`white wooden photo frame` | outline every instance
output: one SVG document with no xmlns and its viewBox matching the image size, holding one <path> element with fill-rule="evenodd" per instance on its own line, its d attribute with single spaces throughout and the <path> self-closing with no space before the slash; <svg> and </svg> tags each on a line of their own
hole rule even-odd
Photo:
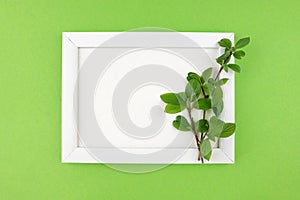
<svg viewBox="0 0 300 200">
<path fill-rule="evenodd" d="M 85 63 L 91 53 L 96 49 L 102 49 L 103 53 L 106 49 L 135 48 L 143 48 L 130 40 L 118 44 L 117 40 L 111 45 L 105 44 L 106 41 L 122 33 L 116 32 L 64 32 L 62 35 L 62 136 L 62 163 L 130 163 L 153 164 L 163 164 L 170 163 L 170 160 L 166 160 L 166 155 L 171 155 L 177 152 L 183 152 L 171 163 L 178 164 L 199 164 L 197 157 L 197 150 L 195 145 L 187 146 L 177 143 L 168 148 L 164 148 L 164 155 L 157 154 L 148 159 L 135 159 L 129 156 L 119 156 L 115 154 L 111 148 L 96 141 L 89 146 L 85 146 L 80 139 L 83 134 L 89 134 L 81 132 L 79 127 L 81 123 L 89 123 L 89 116 L 81 116 L 82 112 L 80 107 L 84 102 L 81 101 L 81 91 L 84 90 L 85 78 L 78 78 L 79 70 Z M 139 38 L 141 35 L 143 38 L 152 37 L 172 38 L 174 35 L 179 34 L 191 40 L 205 51 L 210 58 L 213 63 L 216 56 L 221 55 L 222 51 L 217 42 L 223 38 L 227 38 L 234 42 L 234 33 L 212 33 L 190 32 L 172 33 L 174 32 L 133 32 L 127 34 L 133 38 Z M 136 142 L 131 142 L 122 136 L 119 136 L 111 139 L 115 142 L 114 148 L 135 154 L 146 155 L 147 153 L 164 147 L 164 139 L 170 136 L 163 137 L 157 142 L 148 143 L 143 140 L 141 146 Z M 230 137 L 220 139 L 214 146 L 212 155 L 210 161 L 204 162 L 209 164 L 226 163 L 230 164 L 234 163 L 234 134 Z M 224 87 L 224 109 L 221 118 L 225 121 L 234 122 L 234 73 L 230 72 L 222 76 L 229 77 L 230 81 Z M 174 43 L 164 44 L 160 45 L 160 43 L 154 44 L 155 48 L 163 49 L 169 44 L 168 48 L 176 48 L 191 51 L 197 47 L 174 41 Z M 141 113 L 145 105 L 142 106 L 136 103 L 137 108 L 129 108 L 137 111 L 136 116 L 132 116 L 143 123 L 143 117 Z M 172 124 L 171 117 L 175 118 L 176 114 L 172 116 L 168 116 L 164 127 L 172 131 Z M 111 130 L 111 135 L 113 136 L 115 128 L 103 119 L 105 122 L 106 130 Z M 199 73 L 208 67 L 212 67 L 216 70 L 219 68 L 216 62 L 214 66 L 199 66 Z M 153 52 L 149 52 L 146 48 L 145 53 L 146 57 L 141 62 L 151 58 Z M 102 160 L 94 154 L 105 155 L 106 159 Z M 101 110 L 105 106 L 94 104 Z M 170 61 L 175 66 L 180 61 Z M 101 98 L 96 96 L 97 102 L 101 102 Z M 74 112 L 74 107 L 78 107 L 78 112 Z M 101 115 L 99 113 L 98 121 L 102 120 Z M 149 90 L 158 92 L 154 88 L 149 88 Z M 185 69 L 181 72 L 188 72 L 189 69 Z M 138 62 L 131 58 L 132 63 Z M 114 70 L 115 77 L 119 77 Z M 176 134 L 189 134 L 177 132 Z M 185 78 L 185 73 L 180 74 Z M 110 101 L 106 100 L 108 106 Z M 106 83 L 106 90 L 109 86 Z M 143 96 L 143 92 L 138 95 Z M 155 98 L 157 98 L 157 93 L 155 93 Z M 158 54 L 162 56 L 166 54 Z M 101 59 L 101 55 L 97 56 Z M 229 62 L 233 63 L 233 59 Z M 137 99 L 140 98 L 137 94 Z M 88 138 L 88 135 L 83 136 Z M 73 89 L 77 87 L 77 90 Z"/>
</svg>

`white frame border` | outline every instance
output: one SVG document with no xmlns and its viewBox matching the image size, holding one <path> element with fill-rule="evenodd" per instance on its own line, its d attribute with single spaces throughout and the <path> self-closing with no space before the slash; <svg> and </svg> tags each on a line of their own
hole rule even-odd
<svg viewBox="0 0 300 200">
<path fill-rule="evenodd" d="M 74 106 L 73 95 L 74 87 L 78 73 L 78 68 L 79 48 L 84 47 L 98 47 L 106 40 L 120 33 L 121 32 L 63 32 L 62 37 L 62 163 L 101 163 L 90 155 L 87 149 L 78 146 L 78 137 L 74 117 L 73 104 Z M 234 33 L 222 33 L 188 32 L 179 32 L 182 34 L 194 40 L 200 47 L 215 48 L 219 47 L 217 43 L 221 38 L 227 38 L 234 42 Z M 225 163 L 232 164 L 234 163 L 234 135 L 225 139 L 220 139 L 220 148 L 213 149 L 211 160 L 205 163 L 213 164 L 211 163 L 218 164 Z M 187 149 L 184 155 L 173 164 L 199 164 L 196 158 L 197 156 L 197 149 Z M 130 34 L 175 34 L 172 32 L 133 32 Z M 117 160 L 113 160 L 109 163 L 131 163 L 129 162 L 118 162 Z M 233 117 L 234 115 L 234 96 L 232 98 Z M 165 164 L 161 162 L 149 163 L 147 164 Z M 109 149 L 102 149 L 108 154 Z M 231 78 L 233 82 L 234 82 L 234 74 Z M 234 85 L 233 83 L 233 88 L 231 88 L 234 94 Z M 229 62 L 233 63 L 233 59 Z M 138 152 L 141 149 L 137 149 Z M 195 158 L 192 161 L 191 158 Z"/>
</svg>

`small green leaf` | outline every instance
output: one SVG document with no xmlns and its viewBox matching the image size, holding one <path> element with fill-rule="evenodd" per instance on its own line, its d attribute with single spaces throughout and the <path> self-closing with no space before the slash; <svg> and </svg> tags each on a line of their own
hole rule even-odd
<svg viewBox="0 0 300 200">
<path fill-rule="evenodd" d="M 188 99 L 190 99 L 192 101 L 196 100 L 196 99 L 200 94 L 201 90 L 200 86 L 200 82 L 194 79 L 191 79 L 188 83 L 185 89 L 185 93 Z"/>
<path fill-rule="evenodd" d="M 230 55 L 230 51 L 225 51 L 224 54 L 223 54 L 219 57 L 216 59 L 217 63 L 220 63 L 218 64 L 222 65 L 224 60 Z"/>
<path fill-rule="evenodd" d="M 188 81 L 192 80 L 190 79 L 195 79 L 199 81 L 200 83 L 200 77 L 197 73 L 193 72 L 189 72 L 187 78 Z"/>
<path fill-rule="evenodd" d="M 223 60 L 225 60 L 220 57 L 219 56 L 216 60 L 217 63 L 221 65 L 223 64 Z"/>
<path fill-rule="evenodd" d="M 200 77 L 200 83 L 203 84 L 205 83 L 205 79 L 204 81 L 203 77 Z"/>
<path fill-rule="evenodd" d="M 191 126 L 190 125 L 186 118 L 183 116 L 179 116 L 181 115 L 177 116 L 175 120 L 173 122 L 173 126 L 177 129 L 181 131 L 189 131 L 191 130 Z"/>
<path fill-rule="evenodd" d="M 203 133 L 207 131 L 209 127 L 209 124 L 207 120 L 203 119 L 200 120 L 196 122 L 195 121 L 195 125 L 197 132 L 199 132 Z"/>
<path fill-rule="evenodd" d="M 222 113 L 223 109 L 223 92 L 220 86 L 216 84 L 216 85 L 213 89 L 211 94 L 212 104 L 212 108 L 215 115 L 215 116 L 219 116 Z"/>
<path fill-rule="evenodd" d="M 223 129 L 220 136 L 221 138 L 225 138 L 230 136 L 235 132 L 236 126 L 234 123 L 225 123 L 223 127 Z"/>
<path fill-rule="evenodd" d="M 224 48 L 230 49 L 232 47 L 232 43 L 229 39 L 225 38 L 223 39 L 222 39 L 217 43 L 222 47 L 226 47 Z"/>
<path fill-rule="evenodd" d="M 187 98 L 185 94 L 185 92 L 179 92 L 181 93 L 177 93 L 176 96 L 178 97 L 179 101 L 183 101 L 181 102 L 179 102 L 186 105 Z"/>
<path fill-rule="evenodd" d="M 224 79 L 220 79 L 220 80 L 216 82 L 216 85 L 221 86 L 225 84 L 226 84 L 229 79 L 227 78 L 222 78 Z"/>
<path fill-rule="evenodd" d="M 205 83 L 202 87 L 206 95 L 210 94 L 210 92 L 208 86 L 208 82 L 206 85 Z"/>
<path fill-rule="evenodd" d="M 160 96 L 160 97 L 162 100 L 164 102 L 168 104 L 175 105 L 179 105 L 185 107 L 187 103 L 186 104 L 187 99 L 185 93 L 183 92 L 179 93 L 176 93 L 178 94 L 172 93 L 167 93 Z"/>
<path fill-rule="evenodd" d="M 208 80 L 208 84 L 209 83 L 213 85 L 217 84 L 216 83 L 216 82 L 213 78 L 209 78 Z"/>
<path fill-rule="evenodd" d="M 160 97 L 162 101 L 168 104 L 176 105 L 180 105 L 180 102 L 176 94 L 174 93 L 165 93 L 167 94 L 162 94 Z"/>
<path fill-rule="evenodd" d="M 216 86 L 212 92 L 212 94 L 211 94 L 213 102 L 218 102 L 222 100 L 223 98 L 223 92 L 220 86 Z"/>
<path fill-rule="evenodd" d="M 235 64 L 228 64 L 228 67 L 234 71 L 240 73 L 241 70 L 239 65 Z"/>
<path fill-rule="evenodd" d="M 212 149 L 209 139 L 206 139 L 202 141 L 200 145 L 201 152 L 203 157 L 207 160 L 209 160 L 210 156 L 206 156 L 212 152 Z"/>
<path fill-rule="evenodd" d="M 223 100 L 219 101 L 215 103 L 214 103 L 212 108 L 215 115 L 216 116 L 218 117 L 222 112 L 224 107 Z"/>
<path fill-rule="evenodd" d="M 203 70 L 202 77 L 203 78 L 205 82 L 209 79 L 212 73 L 212 68 L 210 68 L 206 69 L 204 72 Z"/>
<path fill-rule="evenodd" d="M 234 52 L 234 54 L 233 54 L 235 58 L 240 59 L 245 56 L 245 52 L 241 50 Z"/>
<path fill-rule="evenodd" d="M 209 161 L 212 154 L 212 151 L 210 151 L 207 155 L 203 156 L 207 161 Z"/>
<path fill-rule="evenodd" d="M 245 37 L 247 38 L 243 38 L 238 41 L 235 45 L 235 49 L 243 48 L 244 47 L 249 44 L 250 40 L 250 37 Z"/>
<path fill-rule="evenodd" d="M 211 109 L 211 99 L 207 98 L 202 98 L 200 99 L 196 102 L 194 103 L 193 107 L 200 110 L 207 110 Z"/>
<path fill-rule="evenodd" d="M 228 65 L 224 65 L 224 71 L 227 72 L 228 72 Z"/>
<path fill-rule="evenodd" d="M 211 95 L 213 91 L 215 88 L 214 84 L 208 82 L 206 85 L 208 92 L 207 94 Z"/>
<path fill-rule="evenodd" d="M 224 122 L 216 117 L 214 116 L 210 118 L 209 126 L 209 130 L 207 135 L 210 140 L 215 141 L 215 137 L 219 137 L 223 129 Z"/>
<path fill-rule="evenodd" d="M 179 113 L 179 112 L 183 111 L 186 107 L 187 106 L 183 106 L 177 105 L 167 104 L 165 108 L 165 112 L 171 114 Z"/>
</svg>

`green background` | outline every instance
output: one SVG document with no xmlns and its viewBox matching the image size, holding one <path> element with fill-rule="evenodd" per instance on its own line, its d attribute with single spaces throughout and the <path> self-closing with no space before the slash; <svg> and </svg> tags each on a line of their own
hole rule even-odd
<svg viewBox="0 0 300 200">
<path fill-rule="evenodd" d="M 0 199 L 159 199 L 300 199 L 299 123 L 300 117 L 299 72 L 300 1 L 293 0 L 279 1 L 258 0 L 244 1 L 172 0 L 140 1 L 95 1 L 91 0 L 79 1 L 54 0 L 50 1 L 37 1 L 0 0 L 0 59 L 1 63 L 0 82 L 0 112 Z M 241 63 L 243 72 L 236 77 L 236 121 L 238 125 L 236 136 L 236 163 L 232 165 L 172 165 L 162 170 L 151 173 L 138 175 L 115 171 L 103 165 L 91 164 L 60 164 L 61 146 L 61 43 L 63 31 L 125 31 L 133 28 L 150 26 L 170 28 L 179 31 L 234 31 L 237 38 L 250 35 L 252 40 L 251 45 L 246 48 L 247 56 Z"/>
</svg>

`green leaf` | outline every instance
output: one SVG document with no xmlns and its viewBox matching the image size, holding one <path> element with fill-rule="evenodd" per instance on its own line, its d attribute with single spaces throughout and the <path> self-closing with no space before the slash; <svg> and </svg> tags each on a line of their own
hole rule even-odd
<svg viewBox="0 0 300 200">
<path fill-rule="evenodd" d="M 219 137 L 223 129 L 224 122 L 216 117 L 214 116 L 210 118 L 209 126 L 209 130 L 207 135 L 210 140 L 215 141 L 215 137 Z"/>
<path fill-rule="evenodd" d="M 167 94 L 162 94 L 160 97 L 162 101 L 168 104 L 176 105 L 180 105 L 180 102 L 177 95 L 174 93 L 165 93 Z"/>
<path fill-rule="evenodd" d="M 205 70 L 202 74 L 202 78 L 203 78 L 205 82 L 209 79 L 212 74 L 212 68 L 209 68 Z"/>
<path fill-rule="evenodd" d="M 223 92 L 220 86 L 216 86 L 213 91 L 211 95 L 212 101 L 212 108 L 215 115 L 218 116 L 220 115 L 223 109 Z"/>
<path fill-rule="evenodd" d="M 191 79 L 188 83 L 185 89 L 185 93 L 188 99 L 190 99 L 192 101 L 196 100 L 200 94 L 201 90 L 200 86 L 200 82 L 194 79 Z"/>
<path fill-rule="evenodd" d="M 189 72 L 187 78 L 188 81 L 192 80 L 190 79 L 195 79 L 199 81 L 200 83 L 200 77 L 197 73 L 193 72 Z"/>
<path fill-rule="evenodd" d="M 187 98 L 185 94 L 185 92 L 179 92 L 181 93 L 177 93 L 176 95 L 178 98 L 180 102 L 181 103 L 185 105 L 186 105 Z"/>
<path fill-rule="evenodd" d="M 225 78 L 221 79 L 218 81 L 216 83 L 217 86 L 221 86 L 225 84 L 226 84 L 229 79 L 228 78 Z"/>
<path fill-rule="evenodd" d="M 212 154 L 212 151 L 210 151 L 207 155 L 203 156 L 207 161 L 209 161 Z"/>
<path fill-rule="evenodd" d="M 213 78 L 209 78 L 208 80 L 208 84 L 209 83 L 213 85 L 217 84 L 216 83 L 216 82 Z"/>
<path fill-rule="evenodd" d="M 196 122 L 195 123 L 195 127 L 197 131 L 198 132 L 199 132 L 203 133 L 207 131 L 209 127 L 209 124 L 207 120 L 203 119 L 200 120 Z"/>
<path fill-rule="evenodd" d="M 194 103 L 193 107 L 200 110 L 207 110 L 211 109 L 211 99 L 207 98 L 202 98 L 200 99 L 196 102 Z"/>
<path fill-rule="evenodd" d="M 224 65 L 224 71 L 227 72 L 228 72 L 228 65 Z"/>
<path fill-rule="evenodd" d="M 207 160 L 209 160 L 210 156 L 207 155 L 211 154 L 212 150 L 212 148 L 209 140 L 207 139 L 206 139 L 202 141 L 200 145 L 201 152 L 203 157 Z"/>
<path fill-rule="evenodd" d="M 167 104 L 165 108 L 165 112 L 171 114 L 179 113 L 179 112 L 183 111 L 186 107 L 186 106 Z"/>
<path fill-rule="evenodd" d="M 189 131 L 191 130 L 191 126 L 190 125 L 186 118 L 183 116 L 179 116 L 181 115 L 177 116 L 175 120 L 173 122 L 173 126 L 177 129 L 181 131 Z"/>
<path fill-rule="evenodd" d="M 215 115 L 216 116 L 218 117 L 222 112 L 224 107 L 223 100 L 219 101 L 215 103 L 214 103 L 212 108 Z"/>
<path fill-rule="evenodd" d="M 208 83 L 206 84 L 208 92 L 207 94 L 211 95 L 213 91 L 215 88 L 215 87 L 212 83 Z"/>
<path fill-rule="evenodd" d="M 228 81 L 228 79 L 222 79 L 215 83 L 215 86 L 211 83 L 213 80 L 210 81 L 206 84 L 202 86 L 204 89 L 206 94 L 207 94 L 211 95 L 211 99 L 205 98 L 200 99 L 196 102 L 194 103 L 193 107 L 197 109 L 204 110 L 208 110 L 212 108 L 216 116 L 219 116 L 223 110 L 223 92 L 220 86 Z"/>
<path fill-rule="evenodd" d="M 247 38 L 243 38 L 238 41 L 235 45 L 235 49 L 243 48 L 244 47 L 250 43 L 250 37 L 245 37 Z"/>
<path fill-rule="evenodd" d="M 167 93 L 160 96 L 160 97 L 162 100 L 164 102 L 168 104 L 175 105 L 179 105 L 183 107 L 186 107 L 187 102 L 186 104 L 187 99 L 186 96 L 184 92 L 180 92 L 182 93 L 176 93 L 178 94 L 172 93 Z"/>
<path fill-rule="evenodd" d="M 224 48 L 230 49 L 232 47 L 232 43 L 229 39 L 225 38 L 223 39 L 222 39 L 217 43 L 222 47 L 226 47 Z"/>
<path fill-rule="evenodd" d="M 204 81 L 203 77 L 200 77 L 200 83 L 203 84 L 205 83 L 205 79 Z"/>
<path fill-rule="evenodd" d="M 214 102 L 217 102 L 222 101 L 223 97 L 223 92 L 220 86 L 216 86 L 213 90 L 211 94 L 212 98 L 213 103 Z"/>
<path fill-rule="evenodd" d="M 245 56 L 245 52 L 241 50 L 234 52 L 234 54 L 233 54 L 235 58 L 240 59 Z"/>
<path fill-rule="evenodd" d="M 223 60 L 225 60 L 220 57 L 219 56 L 216 60 L 217 63 L 221 65 L 223 64 Z"/>
<path fill-rule="evenodd" d="M 223 127 L 223 129 L 220 135 L 221 138 L 225 138 L 230 136 L 235 132 L 236 126 L 234 123 L 225 123 Z"/>
<path fill-rule="evenodd" d="M 202 87 L 206 95 L 210 94 L 209 87 L 208 86 L 208 82 L 206 85 L 205 83 Z"/>
<path fill-rule="evenodd" d="M 239 65 L 235 64 L 228 64 L 228 67 L 234 71 L 240 73 L 241 70 Z"/>
<path fill-rule="evenodd" d="M 218 64 L 222 65 L 224 60 L 230 55 L 230 51 L 225 51 L 224 54 L 223 54 L 219 57 L 216 59 L 217 63 L 220 63 Z"/>
</svg>

